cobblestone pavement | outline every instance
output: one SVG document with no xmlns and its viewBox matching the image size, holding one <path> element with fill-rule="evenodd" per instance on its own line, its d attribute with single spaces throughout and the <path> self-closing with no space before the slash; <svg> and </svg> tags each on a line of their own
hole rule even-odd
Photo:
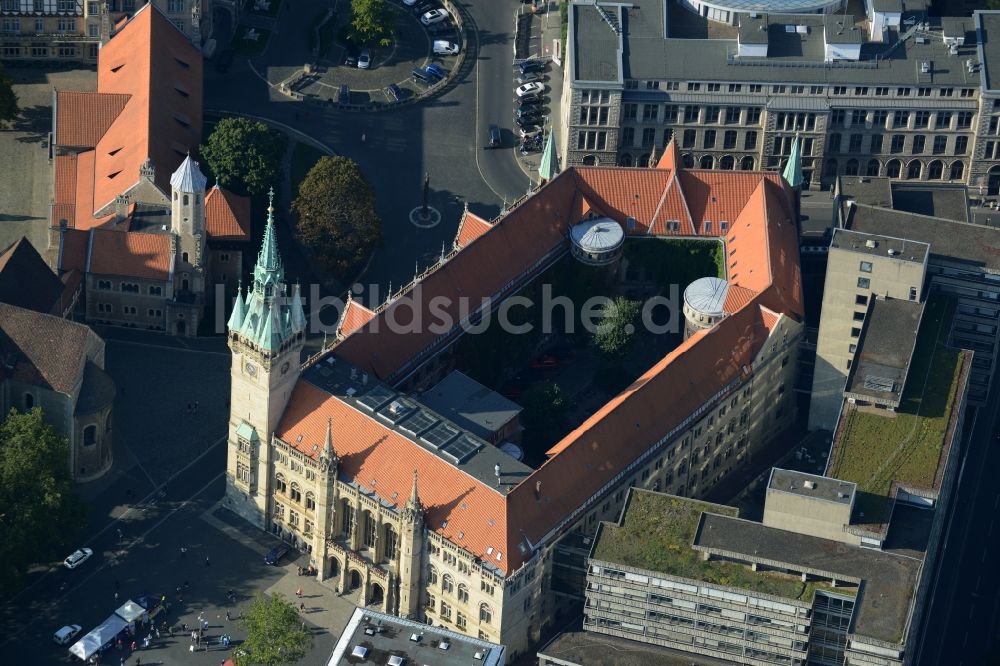
<svg viewBox="0 0 1000 666">
<path fill-rule="evenodd" d="M 48 157 L 52 107 L 52 89 L 77 90 L 92 90 L 96 88 L 96 72 L 87 69 L 47 72 L 39 68 L 9 67 L 7 71 L 13 80 L 21 112 L 10 128 L 0 131 L 0 154 L 11 168 L 4 169 L 0 175 L 0 250 L 25 235 L 40 252 L 44 252 L 47 242 L 46 232 L 52 184 L 52 167 Z"/>
</svg>

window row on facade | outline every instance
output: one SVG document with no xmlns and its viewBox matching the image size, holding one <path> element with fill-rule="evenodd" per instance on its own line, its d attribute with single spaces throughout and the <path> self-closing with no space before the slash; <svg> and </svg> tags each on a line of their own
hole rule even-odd
<svg viewBox="0 0 1000 666">
<path fill-rule="evenodd" d="M 972 111 L 959 111 L 945 110 L 937 111 L 915 110 L 879 110 L 871 111 L 863 109 L 831 109 L 829 117 L 829 127 L 859 127 L 885 129 L 932 129 L 944 131 L 955 130 L 959 131 L 971 129 L 976 113 Z"/>
<path fill-rule="evenodd" d="M 824 163 L 823 176 L 831 179 L 837 175 L 900 178 L 911 180 L 948 180 L 961 181 L 965 176 L 965 163 L 960 160 L 949 162 L 934 160 L 926 163 L 916 159 L 905 162 L 899 159 L 893 159 L 883 162 L 877 159 L 861 160 L 854 158 L 845 161 L 829 158 Z"/>
<path fill-rule="evenodd" d="M 946 135 L 934 135 L 929 143 L 927 135 L 921 134 L 894 134 L 889 137 L 888 154 L 900 154 L 919 155 L 923 154 L 946 155 L 967 155 L 969 150 L 969 137 L 964 135 L 950 137 Z M 870 154 L 877 154 L 885 152 L 885 136 L 881 134 L 866 134 L 856 133 L 845 135 L 836 132 L 828 134 L 827 153 Z"/>
<path fill-rule="evenodd" d="M 805 95 L 847 97 L 881 97 L 964 98 L 968 99 L 975 98 L 977 94 L 977 88 L 928 87 L 841 85 L 767 84 L 704 82 L 650 81 L 626 80 L 625 90 L 638 90 L 636 89 L 720 93 L 739 93 L 800 96 Z"/>
</svg>

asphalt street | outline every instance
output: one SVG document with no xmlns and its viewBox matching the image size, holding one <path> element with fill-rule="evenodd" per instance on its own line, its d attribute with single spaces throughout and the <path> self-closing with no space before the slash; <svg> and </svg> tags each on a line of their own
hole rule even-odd
<svg viewBox="0 0 1000 666">
<path fill-rule="evenodd" d="M 465 203 L 475 213 L 490 218 L 499 213 L 505 200 L 512 201 L 527 192 L 529 180 L 516 161 L 513 136 L 507 131 L 502 150 L 484 151 L 485 128 L 494 121 L 509 129 L 513 110 L 513 49 L 512 34 L 515 0 L 475 0 L 461 4 L 472 16 L 467 54 L 477 60 L 469 74 L 438 96 L 386 112 L 352 112 L 292 100 L 273 89 L 254 70 L 266 77 L 268 67 L 285 68 L 303 63 L 286 62 L 285 50 L 270 48 L 252 64 L 238 60 L 227 74 L 218 74 L 210 61 L 205 68 L 205 104 L 206 110 L 238 112 L 265 119 L 308 135 L 340 154 L 356 159 L 373 184 L 384 229 L 384 244 L 377 252 L 363 281 L 399 287 L 438 258 L 443 245 L 451 245 Z M 422 204 L 424 174 L 430 177 L 430 204 L 442 213 L 442 222 L 429 230 L 413 226 L 408 219 L 411 211 Z M 307 18 L 328 4 L 317 0 L 300 0 L 293 11 L 279 14 L 279 31 L 296 29 L 294 15 Z"/>
<path fill-rule="evenodd" d="M 931 666 L 947 663 L 957 666 L 974 666 L 1000 663 L 997 640 L 1000 623 L 1000 540 L 1000 486 L 995 482 L 1000 475 L 1000 430 L 1000 394 L 995 380 L 986 405 L 967 417 L 966 428 L 972 428 L 960 469 L 959 483 L 945 537 L 945 548 L 939 560 L 930 606 L 919 635 L 923 638 L 918 655 L 920 665 Z"/>
</svg>

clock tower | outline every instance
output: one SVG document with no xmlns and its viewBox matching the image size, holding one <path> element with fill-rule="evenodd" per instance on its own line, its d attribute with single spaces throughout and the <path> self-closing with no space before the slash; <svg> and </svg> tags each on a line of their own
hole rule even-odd
<svg viewBox="0 0 1000 666">
<path fill-rule="evenodd" d="M 233 311 L 228 323 L 228 342 L 232 353 L 230 418 L 228 442 L 226 503 L 228 507 L 261 529 L 267 529 L 272 480 L 271 465 L 272 455 L 271 438 L 280 420 L 300 373 L 300 357 L 306 334 L 306 321 L 297 284 L 288 295 L 274 227 L 272 190 L 263 242 L 245 298 L 242 287 L 238 291 Z"/>
</svg>

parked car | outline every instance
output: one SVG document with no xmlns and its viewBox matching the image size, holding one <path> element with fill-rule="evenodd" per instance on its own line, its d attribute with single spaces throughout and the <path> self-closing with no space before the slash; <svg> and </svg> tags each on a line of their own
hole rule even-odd
<svg viewBox="0 0 1000 666">
<path fill-rule="evenodd" d="M 356 47 L 352 46 L 348 46 L 345 51 L 344 65 L 348 67 L 354 67 L 358 66 L 358 59 L 359 53 Z"/>
<path fill-rule="evenodd" d="M 423 25 L 427 26 L 442 22 L 449 18 L 448 12 L 442 8 L 438 8 L 427 12 L 422 15 L 420 20 Z"/>
<path fill-rule="evenodd" d="M 403 4 L 407 6 L 412 6 L 416 4 L 417 4 L 418 0 L 403 0 Z"/>
<path fill-rule="evenodd" d="M 274 547 L 265 555 L 264 560 L 265 564 L 272 565 L 276 565 L 289 551 L 288 546 L 282 545 L 278 545 Z"/>
<path fill-rule="evenodd" d="M 537 60 L 525 60 L 517 65 L 520 74 L 526 74 L 530 72 L 544 72 L 546 64 L 545 61 Z"/>
<path fill-rule="evenodd" d="M 420 2 L 412 7 L 413 10 L 416 15 L 420 16 L 432 10 L 440 8 L 437 3 L 426 0 L 421 0 Z"/>
<path fill-rule="evenodd" d="M 350 104 L 350 92 L 348 84 L 341 84 L 338 94 L 338 104 Z"/>
<path fill-rule="evenodd" d="M 499 127 L 495 124 L 491 124 L 488 129 L 488 139 L 487 148 L 499 148 L 502 144 L 502 135 Z"/>
<path fill-rule="evenodd" d="M 55 643 L 60 646 L 69 644 L 77 634 L 78 635 L 81 630 L 81 625 L 65 625 L 55 632 L 53 638 Z"/>
<path fill-rule="evenodd" d="M 433 84 L 436 78 L 426 72 L 425 68 L 414 68 L 411 72 L 411 76 L 414 81 L 427 85 Z"/>
<path fill-rule="evenodd" d="M 370 49 L 365 48 L 360 51 L 357 63 L 357 67 L 361 69 L 369 69 L 371 64 L 371 54 Z"/>
<path fill-rule="evenodd" d="M 220 53 L 216 62 L 216 70 L 221 73 L 225 73 L 228 72 L 235 58 L 235 52 L 231 49 L 226 49 Z"/>
<path fill-rule="evenodd" d="M 514 122 L 519 128 L 524 129 L 532 127 L 536 127 L 540 122 L 540 118 L 532 116 L 528 117 L 522 118 L 515 118 Z"/>
<path fill-rule="evenodd" d="M 518 98 L 527 97 L 536 97 L 541 95 L 544 91 L 544 85 L 539 82 L 533 82 L 524 84 L 516 88 L 516 93 Z"/>
<path fill-rule="evenodd" d="M 435 63 L 430 63 L 425 66 L 425 70 L 441 79 L 445 79 L 447 75 L 447 71 Z"/>
<path fill-rule="evenodd" d="M 543 100 L 541 96 L 535 97 L 527 97 L 516 100 L 518 108 L 536 108 L 541 110 L 543 106 Z"/>
<path fill-rule="evenodd" d="M 88 559 L 93 555 L 92 549 L 86 547 L 77 550 L 64 560 L 64 565 L 69 569 L 75 569 Z"/>
<path fill-rule="evenodd" d="M 525 107 L 519 107 L 515 110 L 514 119 L 529 119 L 540 120 L 542 115 L 541 108 L 537 106 L 529 106 Z"/>
<path fill-rule="evenodd" d="M 532 135 L 537 134 L 541 132 L 541 128 L 536 125 L 532 124 L 528 124 L 524 126 L 519 125 L 519 133 L 522 138 L 525 138 Z"/>
<path fill-rule="evenodd" d="M 454 32 L 454 26 L 449 22 L 446 21 L 426 26 L 426 32 L 432 35 L 441 35 L 447 33 L 451 36 Z"/>
<path fill-rule="evenodd" d="M 393 83 L 386 87 L 391 97 L 396 101 L 401 101 L 403 97 L 403 93 L 397 84 Z"/>
<path fill-rule="evenodd" d="M 544 78 L 544 74 L 540 72 L 526 72 L 515 77 L 515 82 L 519 84 L 524 84 L 534 82 L 541 82 Z"/>
<path fill-rule="evenodd" d="M 459 53 L 460 48 L 458 44 L 450 42 L 446 40 L 435 40 L 433 43 L 433 53 L 436 55 L 454 55 Z"/>
</svg>

